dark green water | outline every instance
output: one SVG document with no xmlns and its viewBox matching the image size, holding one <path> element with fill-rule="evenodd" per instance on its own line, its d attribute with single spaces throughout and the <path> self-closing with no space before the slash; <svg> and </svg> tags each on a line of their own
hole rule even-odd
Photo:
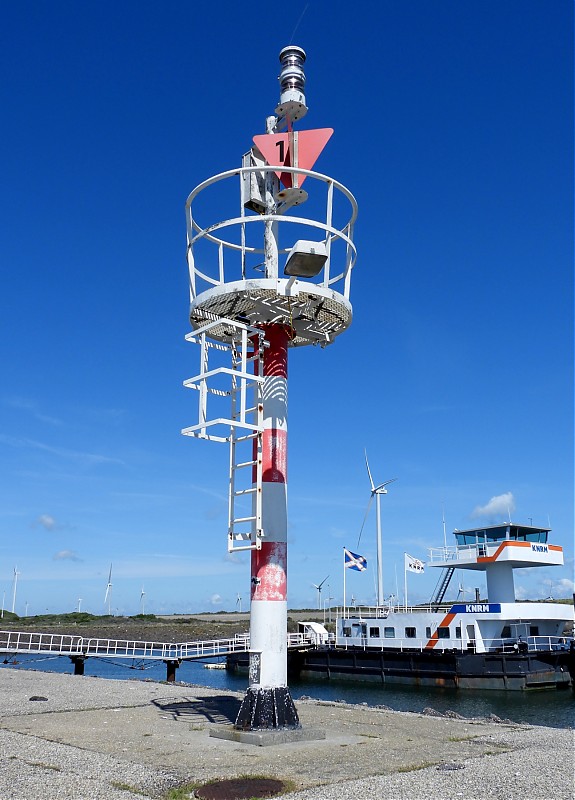
<svg viewBox="0 0 575 800">
<path fill-rule="evenodd" d="M 324 700 L 342 700 L 349 703 L 376 705 L 382 704 L 398 711 L 422 712 L 427 706 L 441 712 L 452 710 L 466 717 L 485 717 L 492 714 L 518 722 L 562 728 L 573 728 L 575 721 L 575 693 L 570 689 L 535 692 L 516 692 L 461 690 L 402 686 L 393 688 L 367 683 L 316 679 L 289 683 L 292 695 L 296 700 L 303 695 Z M 149 662 L 141 668 L 142 662 L 90 658 L 85 663 L 85 675 L 117 679 L 165 680 L 167 670 L 162 662 Z M 198 662 L 184 662 L 177 671 L 177 680 L 223 690 L 245 691 L 248 678 L 230 674 L 224 670 L 208 670 Z M 47 658 L 35 656 L 20 656 L 17 663 L 0 664 L 3 667 L 72 673 L 73 669 L 68 657 Z"/>
</svg>

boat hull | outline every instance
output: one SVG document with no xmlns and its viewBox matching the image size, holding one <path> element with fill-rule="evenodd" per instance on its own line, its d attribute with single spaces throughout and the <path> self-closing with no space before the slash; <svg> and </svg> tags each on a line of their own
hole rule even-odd
<svg viewBox="0 0 575 800">
<path fill-rule="evenodd" d="M 349 648 L 318 647 L 314 649 L 288 652 L 288 675 L 299 679 L 323 677 L 327 679 L 367 681 L 383 684 L 401 684 L 418 686 L 521 691 L 566 688 L 573 685 L 573 653 L 566 651 L 544 651 L 525 654 L 441 652 L 402 651 Z M 244 672 L 248 665 L 247 656 L 233 653 L 227 660 L 228 670 Z"/>
</svg>

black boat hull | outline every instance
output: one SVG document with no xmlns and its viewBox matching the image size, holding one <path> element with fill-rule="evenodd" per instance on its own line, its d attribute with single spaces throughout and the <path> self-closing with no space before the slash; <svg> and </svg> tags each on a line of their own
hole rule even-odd
<svg viewBox="0 0 575 800">
<path fill-rule="evenodd" d="M 401 684 L 469 689 L 520 690 L 535 690 L 565 688 L 572 686 L 575 673 L 574 654 L 568 651 L 539 651 L 526 654 L 439 652 L 376 650 L 357 648 L 346 649 L 319 647 L 314 649 L 292 650 L 288 652 L 288 675 L 295 678 L 319 677 L 377 682 L 383 684 Z M 247 654 L 231 654 L 227 660 L 228 670 L 247 672 L 248 660 Z"/>
</svg>

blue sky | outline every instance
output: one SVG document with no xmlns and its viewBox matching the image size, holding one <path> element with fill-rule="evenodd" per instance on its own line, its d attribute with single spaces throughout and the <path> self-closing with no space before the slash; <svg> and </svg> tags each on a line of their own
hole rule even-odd
<svg viewBox="0 0 575 800">
<path fill-rule="evenodd" d="M 425 561 L 428 547 L 442 545 L 442 505 L 448 530 L 502 519 L 510 502 L 515 522 L 551 523 L 553 540 L 565 548 L 566 567 L 517 572 L 519 597 L 569 596 L 573 588 L 572 99 L 573 13 L 570 2 L 422 0 L 370 3 L 314 2 L 253 8 L 230 2 L 20 2 L 3 5 L 0 48 L 2 125 L 0 255 L 3 273 L 0 404 L 0 592 L 11 609 L 13 569 L 18 566 L 17 614 L 73 610 L 78 607 L 101 614 L 110 563 L 114 564 L 112 606 L 117 613 L 137 613 L 143 584 L 148 611 L 159 613 L 235 608 L 239 592 L 245 609 L 249 592 L 248 556 L 227 555 L 227 447 L 182 437 L 179 429 L 195 423 L 195 400 L 181 382 L 197 372 L 196 354 L 183 337 L 189 329 L 184 206 L 188 192 L 209 176 L 236 166 L 278 101 L 278 53 L 290 40 L 306 49 L 308 115 L 300 128 L 333 127 L 336 131 L 316 167 L 350 187 L 360 205 L 356 236 L 359 255 L 352 284 L 353 324 L 331 347 L 290 352 L 289 485 L 289 606 L 314 606 L 314 584 L 326 577 L 334 603 L 342 600 L 342 546 L 366 555 L 371 569 L 348 577 L 348 591 L 367 603 L 374 597 L 375 518 L 370 516 L 358 548 L 357 539 L 369 494 L 363 451 L 367 447 L 375 481 L 398 477 L 383 500 L 384 592 L 394 591 L 396 567 L 401 588 L 404 550 Z M 410 600 L 427 600 L 435 586 L 435 570 L 410 578 Z"/>
</svg>

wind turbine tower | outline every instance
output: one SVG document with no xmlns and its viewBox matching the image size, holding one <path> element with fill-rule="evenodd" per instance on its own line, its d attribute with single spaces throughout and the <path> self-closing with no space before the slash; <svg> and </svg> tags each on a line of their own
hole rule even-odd
<svg viewBox="0 0 575 800">
<path fill-rule="evenodd" d="M 376 500 L 376 526 L 377 548 L 377 605 L 382 607 L 384 603 L 383 584 L 383 563 L 380 501 L 381 495 L 387 494 L 387 486 L 398 479 L 391 479 L 377 486 L 375 486 L 370 469 L 366 452 L 365 454 L 366 465 L 371 488 L 371 492 L 369 505 L 375 496 Z"/>
<path fill-rule="evenodd" d="M 12 608 L 12 613 L 15 614 L 16 598 L 17 586 L 19 573 L 15 565 L 13 573 L 13 585 Z"/>
<path fill-rule="evenodd" d="M 185 339 L 200 346 L 200 373 L 183 384 L 198 392 L 198 422 L 183 430 L 182 434 L 229 444 L 228 549 L 251 551 L 250 661 L 248 688 L 234 726 L 242 731 L 301 727 L 287 684 L 287 426 L 288 354 L 292 348 L 313 345 L 328 346 L 351 324 L 352 312 L 349 296 L 356 251 L 352 236 L 358 205 L 349 190 L 332 178 L 312 170 L 333 129 L 296 130 L 308 110 L 305 95 L 304 50 L 291 44 L 280 52 L 280 100 L 265 122 L 265 132 L 253 137 L 253 144 L 242 160 L 242 166 L 207 179 L 193 190 L 186 203 L 192 332 Z M 230 218 L 212 219 L 217 209 L 233 209 L 239 199 L 239 207 Z M 236 109 L 249 102 L 249 95 L 231 103 Z M 298 211 L 311 197 L 308 217 Z"/>
<path fill-rule="evenodd" d="M 111 615 L 111 609 L 112 583 L 112 565 L 111 563 L 109 572 L 109 576 L 106 588 L 104 602 L 104 607 L 108 602 L 108 615 Z"/>
</svg>

